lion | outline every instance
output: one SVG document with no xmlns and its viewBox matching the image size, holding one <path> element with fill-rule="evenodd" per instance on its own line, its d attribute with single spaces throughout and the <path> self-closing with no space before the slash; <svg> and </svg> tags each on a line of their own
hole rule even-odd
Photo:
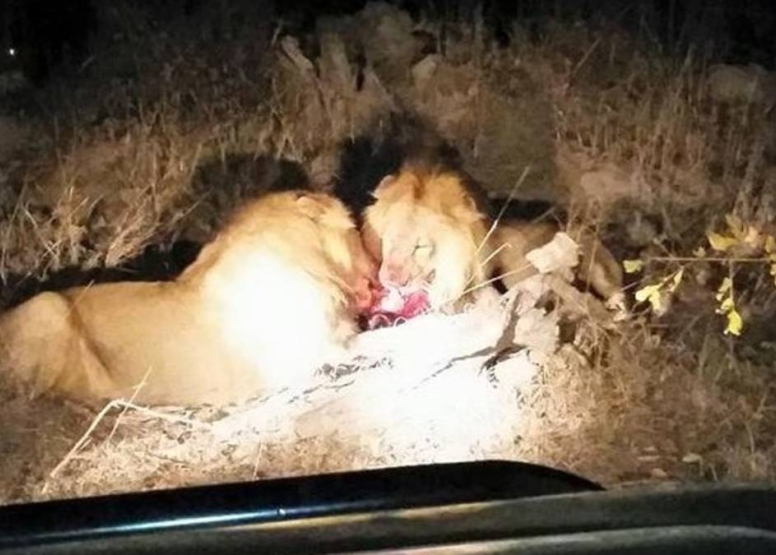
<svg viewBox="0 0 776 555">
<path fill-rule="evenodd" d="M 340 355 L 357 332 L 357 315 L 371 305 L 376 268 L 366 251 L 349 212 L 341 202 L 328 194 L 293 191 L 268 194 L 243 207 L 185 271 L 174 281 L 111 283 L 40 294 L 0 316 L 0 371 L 32 384 L 36 392 L 55 391 L 89 404 L 119 397 L 150 405 L 217 405 L 242 402 L 311 376 L 322 363 Z"/>
<path fill-rule="evenodd" d="M 494 227 L 491 242 L 492 246 L 499 251 L 494 258 L 493 274 L 508 290 L 521 281 L 539 272 L 528 260 L 526 256 L 531 250 L 541 247 L 550 242 L 561 229 L 556 221 L 520 221 L 508 220 Z M 618 311 L 620 317 L 624 310 L 623 277 L 622 268 L 616 259 L 601 241 L 593 234 L 584 229 L 574 238 L 579 245 L 579 260 L 575 276 L 606 301 L 607 308 Z"/>
<path fill-rule="evenodd" d="M 363 212 L 362 233 L 367 250 L 379 262 L 378 279 L 389 290 L 399 290 L 407 298 L 419 289 L 425 291 L 429 309 L 445 311 L 458 310 L 466 303 L 471 302 L 483 286 L 499 280 L 508 288 L 538 271 L 525 258 L 526 253 L 549 242 L 561 227 L 553 221 L 530 222 L 503 219 L 496 222 L 489 201 L 479 187 L 461 170 L 421 159 L 407 159 L 397 172 L 383 178 L 372 193 L 374 200 Z M 582 258 L 579 268 L 580 278 L 606 299 L 617 296 L 622 286 L 622 272 L 611 254 L 596 238 L 585 235 L 581 242 Z"/>
<path fill-rule="evenodd" d="M 430 308 L 455 307 L 466 299 L 469 287 L 485 281 L 488 275 L 487 250 L 485 242 L 488 231 L 487 217 L 476 194 L 459 175 L 422 162 L 405 163 L 397 174 L 384 177 L 373 192 L 374 203 L 366 208 L 363 215 L 362 234 L 367 251 L 379 262 L 378 279 L 383 286 L 409 291 L 425 290 Z"/>
</svg>

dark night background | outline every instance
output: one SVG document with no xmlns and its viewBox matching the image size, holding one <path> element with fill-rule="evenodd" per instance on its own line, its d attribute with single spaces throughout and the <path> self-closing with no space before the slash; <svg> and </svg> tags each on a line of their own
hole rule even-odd
<svg viewBox="0 0 776 555">
<path fill-rule="evenodd" d="M 365 1 L 309 2 L 294 0 L 283 2 L 251 2 L 244 0 L 181 0 L 165 2 L 138 0 L 95 2 L 72 0 L 65 2 L 50 2 L 46 0 L 4 0 L 0 23 L 5 57 L 4 68 L 22 67 L 26 75 L 38 86 L 45 84 L 52 71 L 77 68 L 92 56 L 105 56 L 109 45 L 133 32 L 165 29 L 168 24 L 187 25 L 209 34 L 214 41 L 225 40 L 240 30 L 283 23 L 283 31 L 291 32 L 309 31 L 318 15 L 352 13 L 363 7 Z M 423 16 L 451 21 L 472 19 L 476 10 L 481 9 L 485 25 L 500 44 L 508 43 L 511 21 L 517 19 L 538 35 L 548 20 L 608 20 L 661 45 L 668 52 L 681 53 L 691 46 L 712 43 L 719 60 L 730 63 L 757 63 L 767 68 L 774 68 L 776 28 L 773 3 L 768 0 L 730 2 L 682 1 L 676 0 L 592 1 L 486 0 L 480 4 L 471 0 L 456 1 L 393 1 L 417 18 Z M 121 20 L 128 11 L 132 12 L 133 20 Z M 17 55 L 12 59 L 8 54 L 11 47 Z M 123 23 L 126 29 L 117 28 Z"/>
</svg>

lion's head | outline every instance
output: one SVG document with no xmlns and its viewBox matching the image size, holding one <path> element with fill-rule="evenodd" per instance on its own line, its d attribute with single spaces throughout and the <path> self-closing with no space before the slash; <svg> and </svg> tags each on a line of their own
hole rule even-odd
<svg viewBox="0 0 776 555">
<path fill-rule="evenodd" d="M 363 313 L 372 305 L 377 273 L 376 265 L 364 247 L 360 234 L 349 212 L 342 202 L 330 195 L 303 190 L 270 193 L 245 206 L 235 214 L 216 240 L 205 248 L 197 261 L 184 274 L 183 279 L 202 273 L 244 276 L 245 286 L 248 290 L 255 289 L 254 282 L 267 273 L 267 258 L 284 261 L 284 267 L 305 273 L 313 277 L 336 306 L 343 307 L 353 314 Z"/>
<path fill-rule="evenodd" d="M 318 228 L 318 238 L 322 246 L 322 251 L 336 272 L 342 287 L 349 296 L 351 305 L 357 312 L 362 313 L 369 309 L 374 303 L 377 273 L 376 263 L 365 248 L 362 238 L 349 211 L 341 201 L 331 195 L 320 193 L 307 193 L 296 200 L 299 210 L 312 220 Z"/>
<path fill-rule="evenodd" d="M 379 280 L 384 287 L 401 290 L 408 295 L 420 290 L 427 292 L 429 308 L 436 309 L 452 305 L 462 300 L 470 289 L 480 284 L 485 278 L 484 262 L 488 254 L 483 244 L 487 234 L 487 217 L 479 207 L 469 187 L 457 173 L 418 165 L 405 165 L 397 174 L 384 178 L 373 193 L 377 201 L 366 210 L 362 232 L 367 250 L 380 262 Z"/>
</svg>

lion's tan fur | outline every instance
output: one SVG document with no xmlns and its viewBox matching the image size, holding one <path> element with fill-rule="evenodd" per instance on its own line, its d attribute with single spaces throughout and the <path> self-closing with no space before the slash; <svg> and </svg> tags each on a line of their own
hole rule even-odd
<svg viewBox="0 0 776 555">
<path fill-rule="evenodd" d="M 495 276 L 503 276 L 502 280 L 508 288 L 537 272 L 525 257 L 528 252 L 549 242 L 560 228 L 552 222 L 499 221 L 494 227 L 492 220 L 477 203 L 477 188 L 456 172 L 413 163 L 404 165 L 397 174 L 384 178 L 374 193 L 376 200 L 365 212 L 362 232 L 367 248 L 380 263 L 380 276 L 383 281 L 392 266 L 402 267 L 409 286 L 427 288 L 432 309 L 459 306 Z M 580 241 L 581 253 L 578 275 L 607 300 L 622 288 L 622 274 L 619 266 L 609 251 L 592 234 L 584 233 Z M 416 253 L 418 244 L 431 244 L 430 254 L 421 257 Z"/>
<path fill-rule="evenodd" d="M 495 259 L 496 269 L 506 287 L 511 288 L 520 281 L 538 272 L 526 257 L 529 252 L 548 243 L 560 229 L 556 222 L 546 221 L 528 222 L 506 221 L 496 227 L 492 236 L 492 247 L 498 250 L 498 255 Z M 614 300 L 622 294 L 623 279 L 621 266 L 611 253 L 595 235 L 583 229 L 574 239 L 578 242 L 580 255 L 576 272 L 579 279 L 590 286 L 593 290 L 607 300 Z"/>
<path fill-rule="evenodd" d="M 381 261 L 381 280 L 385 280 L 385 271 L 393 265 L 402 267 L 408 272 L 409 286 L 424 286 L 428 291 L 431 308 L 442 308 L 465 301 L 467 287 L 486 280 L 488 267 L 485 262 L 489 252 L 484 244 L 488 231 L 487 219 L 478 208 L 471 192 L 457 174 L 443 169 L 421 165 L 405 165 L 397 175 L 385 177 L 375 191 L 376 202 L 365 211 L 362 229 L 365 245 L 374 258 Z"/>
<path fill-rule="evenodd" d="M 150 404 L 187 404 L 239 402 L 310 375 L 325 358 L 340 349 L 356 331 L 354 297 L 371 265 L 347 210 L 334 198 L 320 194 L 290 192 L 270 194 L 242 208 L 216 239 L 204 248 L 197 260 L 175 281 L 151 283 L 113 283 L 40 294 L 0 317 L 0 371 L 13 374 L 34 385 L 36 390 L 56 390 L 88 402 L 120 397 Z"/>
</svg>

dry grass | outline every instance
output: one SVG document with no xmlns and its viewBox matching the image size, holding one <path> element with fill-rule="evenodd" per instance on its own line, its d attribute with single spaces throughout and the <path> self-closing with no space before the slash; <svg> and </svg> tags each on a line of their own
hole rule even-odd
<svg viewBox="0 0 776 555">
<path fill-rule="evenodd" d="M 359 39 L 370 52 L 370 25 L 381 13 L 375 8 L 339 35 L 327 35 L 316 58 L 265 25 L 255 35 L 235 33 L 217 53 L 183 22 L 163 37 L 132 18 L 134 32 L 66 96 L 35 126 L 51 132 L 4 161 L 3 180 L 10 184 L 0 196 L 0 276 L 10 287 L 26 276 L 45 276 L 66 267 L 90 268 L 119 265 L 143 252 L 145 246 L 197 235 L 196 227 L 233 204 L 212 199 L 245 195 L 226 172 L 202 191 L 193 177 L 204 164 L 226 165 L 231 156 L 281 156 L 300 163 L 323 188 L 332 179 L 339 146 L 347 139 L 375 129 L 391 109 L 406 109 L 422 115 L 459 148 L 473 174 L 496 191 L 510 191 L 530 161 L 533 171 L 517 196 L 549 198 L 565 204 L 584 224 L 601 229 L 615 252 L 631 257 L 655 252 L 663 258 L 640 277 L 647 283 L 702 244 L 705 231 L 717 224 L 719 214 L 734 210 L 747 221 L 765 227 L 772 224 L 774 125 L 755 107 L 726 107 L 709 99 L 705 79 L 711 55 L 698 48 L 680 58 L 668 57 L 613 27 L 552 25 L 538 43 L 518 29 L 509 50 L 493 50 L 473 26 L 448 34 L 447 58 L 434 58 L 414 77 L 395 70 L 416 61 L 417 52 L 395 49 L 397 60 L 383 60 L 360 75 L 349 48 Z M 506 454 L 571 469 L 611 485 L 672 480 L 773 480 L 776 433 L 768 334 L 753 333 L 739 340 L 723 337 L 719 320 L 704 293 L 716 283 L 694 283 L 666 317 L 658 320 L 637 306 L 635 319 L 611 333 L 589 323 L 539 372 L 518 403 L 523 414 L 519 448 Z M 128 410 L 121 421 L 100 424 L 113 430 L 85 447 L 94 456 L 117 462 L 110 474 L 95 477 L 70 494 L 113 490 L 116 484 L 154 488 L 175 470 L 185 469 L 181 484 L 395 463 L 402 460 L 326 438 L 262 440 L 263 434 L 229 436 L 216 453 L 185 446 L 191 427 L 181 423 L 160 424 L 154 415 Z M 773 295 L 773 282 L 742 274 L 740 299 L 763 306 Z M 401 22 L 390 37 L 374 34 L 382 44 L 412 42 Z M 654 223 L 645 240 L 634 227 L 635 213 Z M 109 68 L 131 69 L 132 79 L 110 78 Z M 63 431 L 49 428 L 63 460 Z M 423 456 L 432 461 L 442 446 L 430 446 Z M 419 26 L 436 33 L 439 24 L 426 20 Z M 66 434 L 72 443 L 85 431 L 75 428 Z M 6 497 L 34 497 L 36 492 L 22 491 Z M 146 52 L 139 62 L 130 52 Z"/>
</svg>

